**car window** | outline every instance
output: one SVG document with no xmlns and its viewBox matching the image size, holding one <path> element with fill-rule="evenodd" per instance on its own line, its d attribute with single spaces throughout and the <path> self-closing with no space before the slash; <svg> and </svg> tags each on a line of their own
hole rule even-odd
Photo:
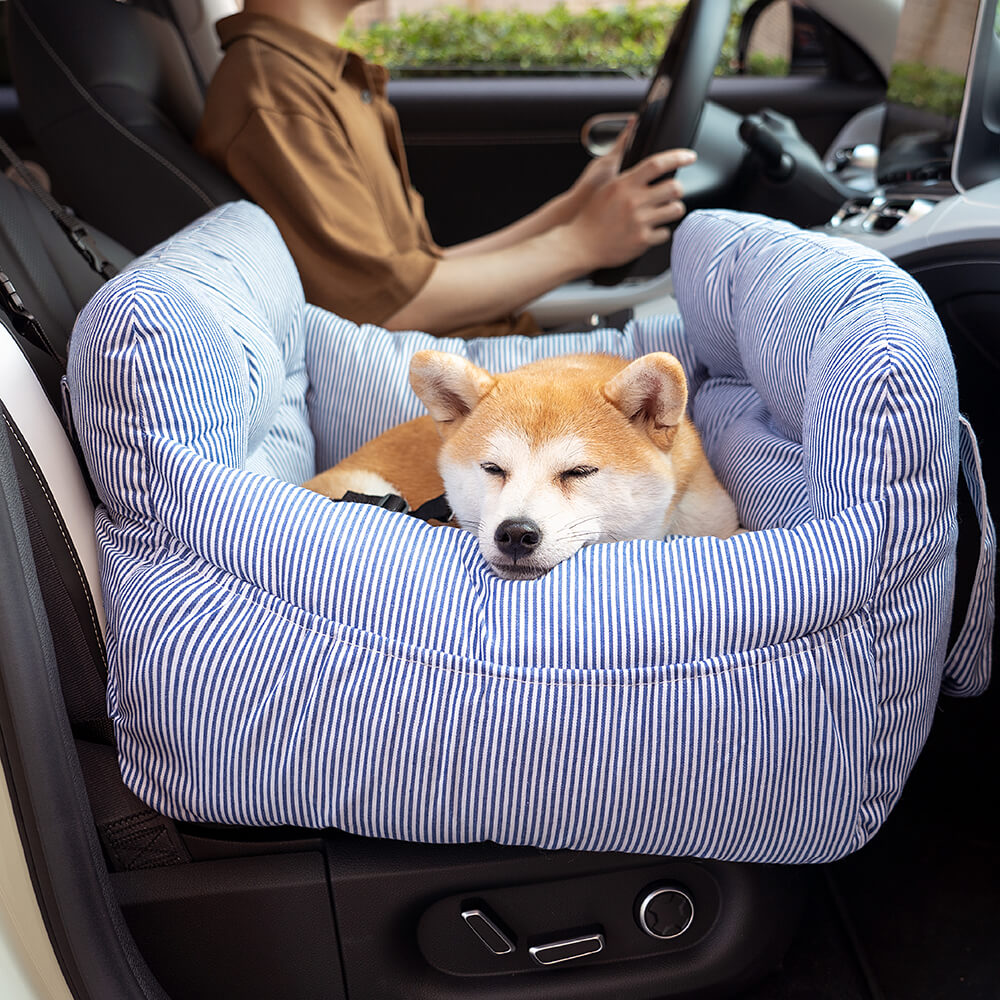
<svg viewBox="0 0 1000 1000">
<path fill-rule="evenodd" d="M 651 75 L 684 5 L 660 0 L 622 4 L 616 0 L 598 0 L 589 4 L 554 3 L 550 0 L 467 0 L 466 6 L 422 0 L 377 0 L 355 11 L 345 36 L 345 43 L 389 67 L 397 76 L 450 73 L 479 74 L 538 73 L 624 73 L 636 76 Z M 790 23 L 789 0 L 776 0 L 777 11 L 766 10 L 755 38 L 756 50 L 752 72 L 788 72 L 790 29 L 781 27 L 782 18 Z M 718 73 L 736 72 L 736 46 L 743 14 L 757 5 L 753 0 L 737 0 Z"/>
<path fill-rule="evenodd" d="M 829 75 L 837 60 L 830 55 L 834 44 L 831 28 L 801 0 L 758 0 L 745 6 L 739 19 L 739 30 L 733 67 L 736 72 L 751 75 L 783 76 L 788 75 Z"/>
<path fill-rule="evenodd" d="M 546 0 L 520 0 L 515 4 L 488 7 L 474 1 L 464 8 L 453 5 L 427 6 L 423 0 L 398 0 L 394 17 L 379 17 L 380 2 L 356 10 L 346 36 L 347 43 L 363 51 L 369 57 L 390 67 L 396 74 L 458 72 L 492 75 L 523 72 L 621 72 L 644 76 L 652 71 L 680 11 L 676 5 L 659 3 L 572 8 Z"/>
<path fill-rule="evenodd" d="M 949 0 L 948 4 L 926 2 L 910 6 L 901 20 L 894 61 L 889 78 L 887 98 L 891 104 L 943 116 L 957 123 L 965 88 L 966 74 L 976 18 L 976 0 Z M 941 126 L 941 122 L 932 118 L 925 125 L 932 129 Z M 958 7 L 962 9 L 963 17 L 954 16 Z"/>
<path fill-rule="evenodd" d="M 792 13 L 788 0 L 776 0 L 765 8 L 753 22 L 746 36 L 743 71 L 752 75 L 785 75 L 789 72 L 793 30 Z"/>
</svg>

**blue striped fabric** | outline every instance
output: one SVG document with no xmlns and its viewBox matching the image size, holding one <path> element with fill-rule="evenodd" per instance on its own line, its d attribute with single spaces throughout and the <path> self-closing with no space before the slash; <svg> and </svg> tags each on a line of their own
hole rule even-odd
<svg viewBox="0 0 1000 1000">
<path fill-rule="evenodd" d="M 943 690 L 946 694 L 958 696 L 976 695 L 986 689 L 990 679 L 992 642 L 992 630 L 995 608 L 995 556 L 996 542 L 994 526 L 986 505 L 985 491 L 973 489 L 971 494 L 978 521 L 983 525 L 980 541 L 978 566 L 972 586 L 971 606 L 982 609 L 980 614 L 968 615 L 945 663 Z M 967 483 L 983 483 L 983 474 L 974 432 L 965 417 L 959 420 L 962 433 L 961 446 L 961 461 Z"/>
<path fill-rule="evenodd" d="M 69 381 L 83 446 L 103 501 L 96 519 L 108 621 L 109 701 L 125 780 L 147 803 L 179 819 L 337 827 L 362 834 L 437 842 L 479 841 L 788 862 L 834 859 L 866 842 L 892 807 L 926 736 L 943 675 L 954 579 L 955 505 L 960 439 L 954 371 L 938 321 L 915 284 L 878 255 L 759 218 L 723 212 L 693 214 L 676 234 L 675 279 L 684 320 L 666 316 L 587 334 L 459 342 L 356 326 L 305 303 L 285 249 L 266 215 L 243 202 L 218 209 L 106 285 L 82 313 L 72 340 Z M 375 508 L 330 502 L 295 485 L 382 429 L 420 412 L 405 380 L 410 355 L 434 343 L 496 370 L 569 350 L 674 351 L 688 369 L 707 450 L 751 530 L 728 540 L 683 537 L 588 547 L 538 581 L 501 581 L 486 569 L 473 536 Z M 972 694 L 988 679 L 993 565 L 985 559 L 978 601 L 948 670 L 956 688 Z"/>
</svg>

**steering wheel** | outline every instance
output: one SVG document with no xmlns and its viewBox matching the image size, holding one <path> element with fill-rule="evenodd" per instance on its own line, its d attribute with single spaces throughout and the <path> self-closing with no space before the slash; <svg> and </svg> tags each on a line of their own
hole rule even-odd
<svg viewBox="0 0 1000 1000">
<path fill-rule="evenodd" d="M 697 132 L 711 79 L 714 73 L 730 18 L 731 6 L 729 0 L 689 0 L 678 20 L 645 95 L 637 110 L 635 127 L 619 168 L 624 171 L 654 152 L 691 145 Z M 643 255 L 623 265 L 600 269 L 591 275 L 593 282 L 603 285 L 618 284 L 632 272 Z"/>
</svg>

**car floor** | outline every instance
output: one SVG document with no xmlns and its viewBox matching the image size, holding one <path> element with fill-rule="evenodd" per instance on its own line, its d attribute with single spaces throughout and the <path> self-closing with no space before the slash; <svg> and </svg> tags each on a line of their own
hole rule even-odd
<svg viewBox="0 0 1000 1000">
<path fill-rule="evenodd" d="M 861 851 L 819 871 L 799 930 L 780 969 L 746 995 L 745 1000 L 994 1000 L 1000 999 L 1000 836 L 997 822 L 1000 811 L 1000 711 L 1000 697 L 995 689 L 976 699 L 942 698 L 928 743 L 915 767 L 902 798 L 876 837 Z"/>
</svg>

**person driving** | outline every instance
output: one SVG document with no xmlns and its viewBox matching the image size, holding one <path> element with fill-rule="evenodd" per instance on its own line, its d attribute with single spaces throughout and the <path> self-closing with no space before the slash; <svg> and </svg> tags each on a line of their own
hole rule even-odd
<svg viewBox="0 0 1000 1000">
<path fill-rule="evenodd" d="M 570 188 L 506 228 L 452 247 L 438 247 L 430 232 L 421 197 L 410 182 L 398 118 L 386 95 L 388 71 L 337 45 L 347 17 L 361 0 L 246 0 L 243 11 L 221 20 L 216 26 L 225 54 L 208 88 L 196 147 L 229 174 L 275 221 L 297 264 L 308 300 L 357 323 L 375 323 L 391 330 L 418 329 L 437 335 L 480 336 L 538 332 L 538 326 L 523 307 L 541 294 L 599 268 L 618 265 L 669 239 L 667 226 L 684 216 L 681 184 L 663 176 L 696 159 L 691 149 L 658 152 L 619 174 L 625 136 L 605 155 L 590 162 Z"/>
</svg>

